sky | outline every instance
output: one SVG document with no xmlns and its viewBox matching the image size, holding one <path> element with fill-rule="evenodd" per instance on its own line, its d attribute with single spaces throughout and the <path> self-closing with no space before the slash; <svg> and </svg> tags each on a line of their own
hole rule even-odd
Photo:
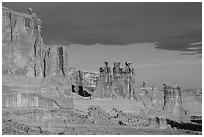
<svg viewBox="0 0 204 137">
<path fill-rule="evenodd" d="M 128 3 L 124 2 L 112 3 L 99 2 L 93 3 L 81 3 L 83 2 L 73 3 L 68 2 L 66 3 L 15 3 L 2 3 L 2 6 L 21 12 L 26 12 L 30 6 L 42 21 L 42 34 L 45 45 L 54 43 L 63 44 L 69 46 L 69 63 L 71 67 L 76 67 L 77 69 L 89 71 L 98 71 L 99 67 L 103 66 L 105 60 L 110 62 L 111 69 L 114 61 L 121 61 L 121 67 L 124 67 L 124 61 L 131 61 L 135 71 L 138 84 L 145 80 L 150 86 L 153 85 L 160 86 L 164 83 L 177 84 L 184 88 L 202 88 L 202 2 L 197 2 L 173 3 L 168 2 L 158 3 L 159 2 L 149 3 L 136 2 Z"/>
</svg>

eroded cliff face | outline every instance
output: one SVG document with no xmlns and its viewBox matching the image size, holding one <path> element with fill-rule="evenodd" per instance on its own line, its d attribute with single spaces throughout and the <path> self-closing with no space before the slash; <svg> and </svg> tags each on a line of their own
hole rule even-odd
<svg viewBox="0 0 204 137">
<path fill-rule="evenodd" d="M 65 76 L 67 71 L 67 50 L 66 46 L 58 45 L 44 45 L 43 40 L 41 34 L 41 20 L 37 16 L 30 8 L 27 13 L 22 13 L 16 12 L 7 8 L 3 7 L 2 10 L 3 11 L 2 16 L 2 46 L 3 54 L 2 56 L 3 74 L 11 74 L 17 76 L 36 76 L 43 77 L 61 75 Z"/>
<path fill-rule="evenodd" d="M 3 78 L 2 87 L 11 87 L 8 89 L 2 89 L 3 97 L 3 107 L 7 108 L 12 107 L 38 107 L 53 108 L 53 106 L 56 106 L 64 108 L 72 108 L 72 96 L 69 83 L 67 77 L 68 73 L 67 70 L 68 62 L 67 47 L 60 45 L 44 45 L 43 40 L 41 34 L 41 21 L 35 13 L 33 13 L 31 8 L 28 9 L 27 13 L 21 13 L 11 10 L 7 8 L 3 7 L 2 10 L 3 11 L 2 16 L 2 56 Z"/>
<path fill-rule="evenodd" d="M 2 31 L 3 60 L 3 73 L 8 73 L 16 75 L 34 75 L 33 70 L 34 72 L 34 67 L 37 63 L 36 62 L 37 56 L 41 57 L 41 53 L 40 50 L 43 44 L 41 35 L 40 30 L 38 27 L 39 24 L 34 23 L 37 22 L 31 15 L 23 13 L 19 13 L 4 7 L 3 6 L 2 21 L 2 27 L 3 27 Z"/>
</svg>

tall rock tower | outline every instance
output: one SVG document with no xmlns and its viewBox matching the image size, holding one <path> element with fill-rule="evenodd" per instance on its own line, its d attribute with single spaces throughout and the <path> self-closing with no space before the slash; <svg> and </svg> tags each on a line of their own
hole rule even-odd
<svg viewBox="0 0 204 137">
<path fill-rule="evenodd" d="M 16 12 L 7 8 L 3 7 L 2 22 L 2 31 L 3 29 L 2 38 L 2 43 L 3 57 L 2 62 L 3 74 L 9 74 L 17 76 L 34 76 L 41 77 L 64 76 L 67 74 L 68 66 L 68 51 L 67 46 L 59 45 L 44 45 L 43 40 L 41 36 L 41 21 L 34 12 L 33 14 L 31 7 L 28 9 L 27 13 L 22 13 Z"/>
<path fill-rule="evenodd" d="M 23 75 L 37 76 L 41 76 L 42 74 L 42 62 L 41 58 L 42 54 L 42 49 L 43 43 L 40 30 L 41 28 L 41 21 L 37 16 L 36 14 L 32 13 L 31 9 L 28 10 L 28 13 L 22 13 L 16 12 L 7 8 L 3 7 L 2 10 L 3 11 L 2 16 L 2 50 L 3 56 L 2 54 L 3 59 L 2 60 L 3 74 L 7 73 L 20 76 Z"/>
</svg>

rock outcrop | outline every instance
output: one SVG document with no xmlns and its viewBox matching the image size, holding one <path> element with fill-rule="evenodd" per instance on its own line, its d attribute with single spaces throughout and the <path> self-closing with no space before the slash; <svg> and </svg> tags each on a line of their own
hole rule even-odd
<svg viewBox="0 0 204 137">
<path fill-rule="evenodd" d="M 155 91 L 151 89 L 142 88 L 139 93 L 139 101 L 141 101 L 144 106 L 144 110 L 146 115 L 150 118 L 157 119 L 159 123 L 162 124 L 162 128 L 160 124 L 160 129 L 161 128 L 163 129 L 167 128 L 167 123 L 166 119 L 175 121 L 179 122 L 183 122 L 185 123 L 190 121 L 190 117 L 189 116 L 185 110 L 183 106 L 182 101 L 180 87 L 177 87 L 175 88 L 169 85 L 165 85 L 163 91 Z"/>
<path fill-rule="evenodd" d="M 105 62 L 105 66 L 100 68 L 100 76 L 98 79 L 96 89 L 93 95 L 93 97 L 106 98 L 118 98 L 122 97 L 132 99 L 137 99 L 135 88 L 135 77 L 134 70 L 131 66 L 129 62 L 129 65 L 126 61 L 126 64 L 128 64 L 124 69 L 120 67 L 120 62 L 114 62 L 113 73 L 111 73 L 111 70 L 108 65 L 108 62 Z"/>
<path fill-rule="evenodd" d="M 39 18 L 33 18 L 31 15 L 23 13 L 19 13 L 4 7 L 3 6 L 2 21 L 2 26 L 3 34 L 2 32 L 3 58 L 3 72 L 5 73 L 9 73 L 15 75 L 36 75 L 41 73 L 36 71 L 40 71 L 40 59 L 37 57 L 41 57 L 41 51 L 43 44 L 39 24 L 37 22 L 41 21 L 40 20 Z M 39 61 L 36 60 L 38 59 Z"/>
<path fill-rule="evenodd" d="M 43 40 L 41 34 L 41 20 L 37 16 L 29 7 L 28 13 L 22 13 L 16 12 L 7 8 L 3 7 L 2 20 L 2 31 L 3 29 L 2 38 L 3 38 L 2 42 L 3 57 L 2 61 L 3 69 L 3 73 L 10 74 L 17 76 L 36 76 L 43 77 L 61 75 L 65 76 L 67 72 L 67 50 L 66 46 L 58 45 L 44 45 Z"/>
<path fill-rule="evenodd" d="M 62 45 L 46 45 L 43 43 L 43 39 L 41 35 L 41 21 L 35 13 L 33 13 L 31 8 L 28 9 L 27 13 L 20 13 L 4 7 L 2 9 L 2 50 L 3 56 L 2 54 L 3 80 L 4 80 L 2 85 L 11 87 L 11 89 L 5 90 L 2 91 L 4 100 L 3 101 L 3 107 L 44 107 L 51 108 L 55 107 L 66 108 L 72 108 L 73 102 L 71 93 L 70 84 L 67 77 L 68 73 L 68 58 L 67 47 Z"/>
</svg>

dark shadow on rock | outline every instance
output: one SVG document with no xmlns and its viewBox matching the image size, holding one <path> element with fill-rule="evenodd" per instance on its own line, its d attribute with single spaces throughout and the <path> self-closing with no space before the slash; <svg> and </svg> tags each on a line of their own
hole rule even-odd
<svg viewBox="0 0 204 137">
<path fill-rule="evenodd" d="M 74 85 L 70 86 L 72 87 L 72 92 L 75 93 L 76 93 L 75 88 L 75 86 Z"/>
<path fill-rule="evenodd" d="M 191 122 L 198 123 L 198 124 L 202 124 L 202 120 L 191 120 Z"/>
<path fill-rule="evenodd" d="M 77 93 L 81 96 L 84 97 L 90 97 L 92 95 L 90 93 L 83 89 L 83 86 L 78 86 L 78 92 L 75 90 L 75 85 L 72 85 L 72 91 L 73 93 Z"/>
<path fill-rule="evenodd" d="M 195 131 L 202 131 L 202 125 L 190 123 L 181 123 L 167 119 L 166 122 L 167 120 L 167 124 L 171 125 L 172 128 L 176 127 L 178 129 L 192 130 Z"/>
</svg>

